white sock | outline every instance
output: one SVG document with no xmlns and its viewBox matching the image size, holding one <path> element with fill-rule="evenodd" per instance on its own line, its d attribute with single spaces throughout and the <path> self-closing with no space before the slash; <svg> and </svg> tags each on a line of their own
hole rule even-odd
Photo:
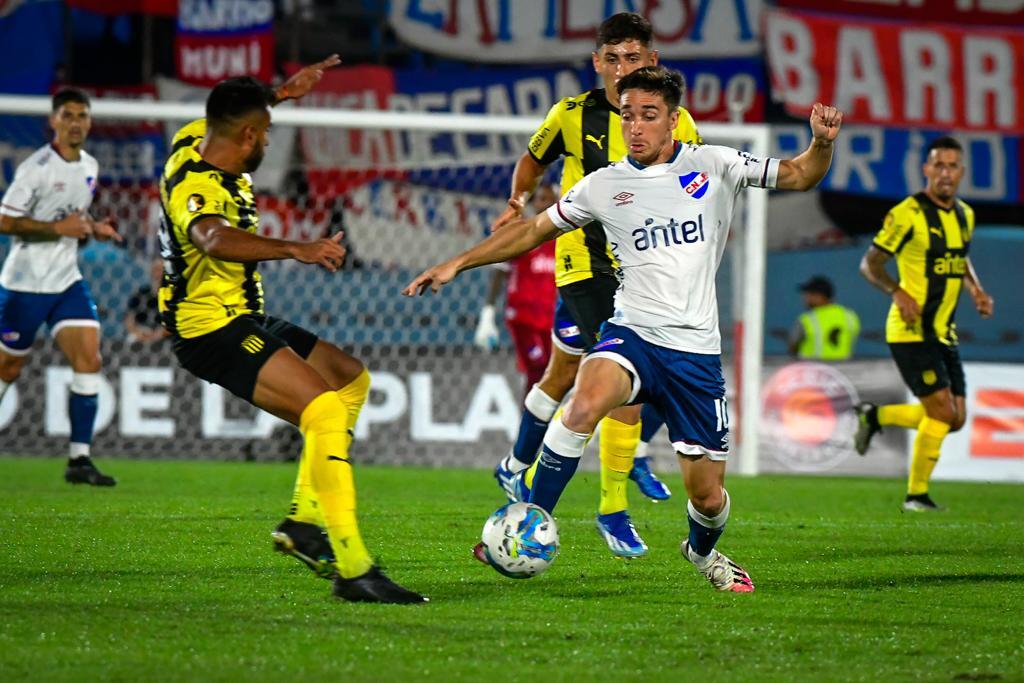
<svg viewBox="0 0 1024 683">
<path fill-rule="evenodd" d="M 635 454 L 635 458 L 647 457 L 647 455 L 649 444 L 648 442 L 640 441 L 637 446 Z"/>
<path fill-rule="evenodd" d="M 90 444 L 80 443 L 70 443 L 69 454 L 69 458 L 73 460 L 79 458 L 89 457 L 90 453 Z"/>
<path fill-rule="evenodd" d="M 539 385 L 535 384 L 531 388 L 526 397 L 524 403 L 527 410 L 540 419 L 549 422 L 552 418 L 560 405 L 560 401 L 555 400 L 539 388 Z"/>
</svg>

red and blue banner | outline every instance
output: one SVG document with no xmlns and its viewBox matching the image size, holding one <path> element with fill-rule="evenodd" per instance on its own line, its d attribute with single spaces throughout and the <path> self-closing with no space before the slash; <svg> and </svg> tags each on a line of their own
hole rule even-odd
<svg viewBox="0 0 1024 683">
<path fill-rule="evenodd" d="M 639 12 L 650 20 L 654 30 L 654 45 L 664 59 L 705 59 L 713 57 L 751 56 L 759 53 L 762 0 L 611 0 L 582 2 L 567 0 L 389 0 L 389 23 L 402 41 L 423 51 L 472 62 L 497 63 L 559 63 L 590 58 L 599 24 L 606 17 L 621 11 Z"/>
<path fill-rule="evenodd" d="M 176 40 L 176 63 L 179 80 L 196 85 L 211 86 L 226 78 L 250 75 L 266 82 L 272 80 L 274 65 L 273 0 L 180 0 Z"/>
<path fill-rule="evenodd" d="M 1020 76 L 1020 66 L 1024 61 L 1024 31 L 1019 26 L 999 28 L 861 20 L 846 17 L 777 9 L 768 11 L 764 39 L 774 94 L 792 114 L 805 115 L 816 101 L 833 104 L 846 113 L 845 121 L 905 127 L 942 128 L 1024 134 L 1024 80 Z"/>
</svg>

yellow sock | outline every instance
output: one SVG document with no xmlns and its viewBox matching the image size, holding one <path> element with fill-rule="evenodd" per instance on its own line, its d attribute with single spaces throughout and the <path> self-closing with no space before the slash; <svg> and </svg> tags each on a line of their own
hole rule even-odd
<svg viewBox="0 0 1024 683">
<path fill-rule="evenodd" d="M 878 407 L 877 415 L 879 424 L 883 426 L 896 426 L 911 429 L 917 428 L 925 414 L 923 406 L 919 403 L 907 404 L 883 405 Z"/>
<path fill-rule="evenodd" d="M 627 490 L 628 477 L 633 465 L 636 449 L 640 439 L 641 427 L 640 423 L 631 425 L 615 420 L 610 417 L 606 417 L 601 421 L 599 450 L 601 467 L 600 471 L 601 493 L 599 508 L 599 514 L 610 514 L 628 509 Z"/>
<path fill-rule="evenodd" d="M 299 468 L 288 518 L 300 522 L 323 525 L 323 519 L 319 509 L 313 484 L 309 465 L 311 458 L 308 452 L 308 441 L 304 445 L 299 464 Z"/>
<path fill-rule="evenodd" d="M 950 430 L 950 425 L 926 416 L 920 421 L 914 443 L 908 483 L 908 495 L 918 495 L 927 493 L 930 476 L 939 458 L 941 445 L 943 440 Z"/>
<path fill-rule="evenodd" d="M 363 574 L 371 568 L 372 561 L 359 533 L 356 517 L 356 498 L 353 474 L 348 452 L 349 437 L 346 432 L 348 411 L 335 392 L 326 392 L 313 400 L 301 414 L 300 427 L 306 440 L 305 452 L 308 458 L 312 484 L 324 519 L 327 533 L 336 557 L 339 573 L 344 578 L 352 578 Z"/>
<path fill-rule="evenodd" d="M 336 391 L 347 411 L 347 427 L 350 438 L 354 436 L 354 431 L 356 423 L 369 394 L 371 383 L 371 374 L 364 368 L 360 374 L 347 385 Z"/>
<path fill-rule="evenodd" d="M 313 487 L 310 469 L 310 457 L 306 454 L 307 450 L 304 446 L 300 461 L 298 475 L 295 485 L 292 502 L 288 517 L 295 521 L 320 525 L 324 524 Z M 369 393 L 371 381 L 369 372 L 365 369 L 347 385 L 336 392 L 346 408 L 347 415 L 346 428 L 349 445 L 352 438 L 356 422 Z"/>
</svg>

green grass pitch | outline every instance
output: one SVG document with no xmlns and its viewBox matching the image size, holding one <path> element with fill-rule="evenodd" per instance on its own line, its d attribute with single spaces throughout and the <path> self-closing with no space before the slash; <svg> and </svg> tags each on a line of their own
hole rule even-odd
<svg viewBox="0 0 1024 683">
<path fill-rule="evenodd" d="M 527 581 L 508 580 L 470 558 L 485 517 L 502 502 L 488 472 L 364 467 L 356 470 L 363 533 L 394 579 L 431 597 L 431 604 L 413 607 L 345 604 L 329 597 L 329 583 L 270 550 L 269 532 L 282 517 L 290 495 L 294 466 L 269 464 L 105 461 L 102 465 L 120 478 L 117 489 L 101 490 L 63 484 L 61 460 L 2 459 L 0 463 L 0 680 L 73 681 L 574 681 L 897 681 L 1024 680 L 1024 490 L 1021 486 L 937 483 L 932 494 L 950 509 L 927 516 L 900 513 L 902 483 L 882 480 L 779 477 L 730 478 L 734 514 L 719 547 L 750 570 L 758 589 L 753 595 L 719 595 L 677 553 L 686 522 L 683 496 L 655 506 L 631 489 L 635 522 L 652 550 L 641 561 L 612 560 L 593 527 L 597 490 L 596 474 L 578 474 L 558 510 L 563 552 L 546 575 Z"/>
</svg>

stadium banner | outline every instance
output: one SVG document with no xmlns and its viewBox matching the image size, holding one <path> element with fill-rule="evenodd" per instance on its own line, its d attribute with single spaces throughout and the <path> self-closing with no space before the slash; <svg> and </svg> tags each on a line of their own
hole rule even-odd
<svg viewBox="0 0 1024 683">
<path fill-rule="evenodd" d="M 1017 365 L 966 362 L 965 367 L 967 386 L 966 408 L 968 417 L 962 429 L 947 436 L 943 444 L 941 456 L 933 475 L 934 479 L 953 480 L 999 481 L 1024 482 L 1024 365 Z M 909 434 L 907 443 L 912 443 L 913 434 Z"/>
<path fill-rule="evenodd" d="M 921 0 L 830 0 L 827 6 L 828 12 L 855 15 L 862 17 L 869 16 L 929 23 L 936 23 L 1019 26 L 1024 25 L 1024 0 L 929 0 L 925 3 Z M 823 4 L 820 0 L 775 0 L 775 4 L 782 7 L 821 11 Z"/>
<path fill-rule="evenodd" d="M 899 199 L 924 189 L 922 168 L 925 148 L 931 140 L 942 135 L 953 134 L 964 147 L 965 174 L 957 193 L 967 201 L 1010 203 L 1024 203 L 1024 176 L 1020 173 L 1024 159 L 1024 137 L 1014 137 L 991 132 L 888 128 L 873 126 L 844 125 L 842 134 L 836 140 L 832 166 L 818 189 Z M 772 155 L 781 158 L 791 158 L 806 149 L 810 141 L 810 129 L 805 123 L 772 126 Z"/>
<path fill-rule="evenodd" d="M 903 476 L 906 471 L 907 446 L 902 433 L 892 429 L 875 436 L 868 456 L 860 456 L 853 450 L 853 438 L 858 421 L 852 407 L 863 401 L 878 403 L 905 402 L 906 391 L 896 367 L 890 360 L 870 360 L 833 363 L 770 361 L 766 359 L 762 388 L 762 412 L 759 439 L 760 466 L 761 472 L 869 476 Z"/>
<path fill-rule="evenodd" d="M 439 466 L 490 467 L 511 445 L 520 416 L 523 385 L 511 353 L 487 353 L 471 348 L 366 344 L 347 348 L 370 368 L 373 389 L 357 426 L 354 453 L 361 462 Z M 94 451 L 119 457 L 155 458 L 288 460 L 297 457 L 301 446 L 294 428 L 180 369 L 167 342 L 150 345 L 104 339 L 102 376 Z M 867 459 L 854 454 L 851 447 L 855 422 L 849 409 L 857 400 L 904 401 L 906 392 L 891 361 L 862 361 L 835 365 L 771 363 L 765 369 L 765 426 L 760 436 L 763 472 L 902 476 L 906 470 L 906 442 L 895 430 L 878 436 Z M 68 430 L 67 401 L 71 372 L 57 350 L 48 343 L 37 347 L 21 377 L 0 403 L 0 452 L 22 455 L 64 455 Z M 653 439 L 650 451 L 662 471 L 673 471 L 677 466 L 664 430 Z M 599 462 L 593 446 L 583 466 L 593 471 Z M 725 362 L 727 386 L 734 386 Z"/>
<path fill-rule="evenodd" d="M 792 114 L 804 116 L 815 102 L 831 103 L 846 112 L 848 122 L 931 128 L 998 131 L 1006 133 L 1024 133 L 1024 85 L 1016 68 L 1024 59 L 1024 29 L 990 28 L 931 24 L 926 26 L 890 22 L 862 20 L 781 9 L 766 11 L 765 44 L 773 92 Z"/>
<path fill-rule="evenodd" d="M 251 75 L 265 82 L 272 81 L 274 65 L 273 0 L 180 0 L 175 45 L 177 75 L 184 82 L 211 87 L 224 78 Z"/>
<path fill-rule="evenodd" d="M 593 50 L 598 26 L 605 17 L 618 11 L 636 11 L 647 17 L 653 25 L 655 46 L 663 59 L 710 58 L 754 55 L 759 53 L 762 0 L 734 0 L 729 2 L 706 0 L 625 0 L 621 2 L 574 2 L 564 0 L 390 0 L 389 22 L 400 40 L 420 50 L 456 59 L 489 63 L 550 63 L 589 59 Z"/>
</svg>

